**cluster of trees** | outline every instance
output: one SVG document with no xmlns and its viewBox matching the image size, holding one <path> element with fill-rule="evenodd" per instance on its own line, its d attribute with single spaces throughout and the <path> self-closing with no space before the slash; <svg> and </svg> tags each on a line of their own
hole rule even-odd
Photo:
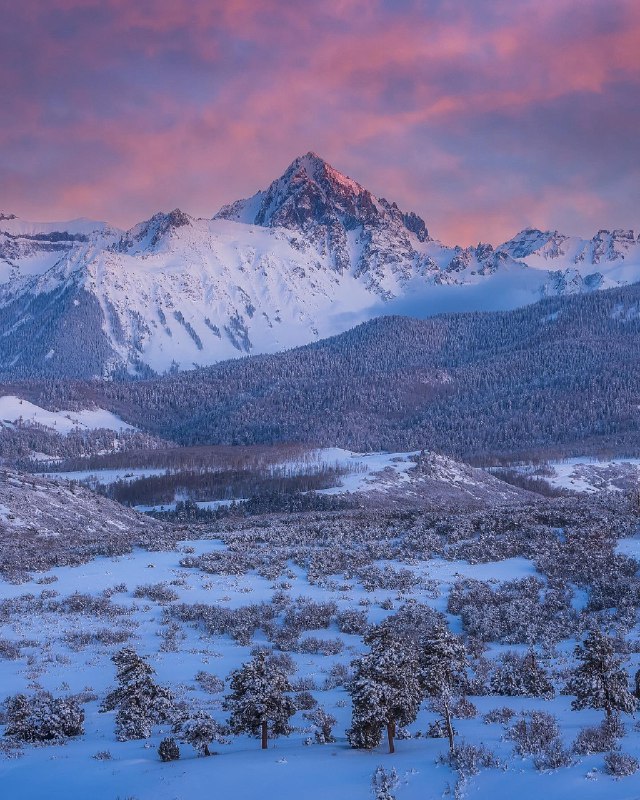
<svg viewBox="0 0 640 800">
<path fill-rule="evenodd" d="M 120 480 L 107 484 L 97 484 L 95 488 L 102 494 L 121 503 L 131 506 L 140 504 L 157 505 L 173 503 L 177 497 L 188 498 L 192 501 L 219 500 L 231 500 L 235 498 L 294 495 L 326 488 L 337 485 L 347 470 L 326 465 L 315 465 L 304 471 L 291 467 L 273 467 L 269 469 L 244 470 L 190 471 L 171 472 L 167 474 Z"/>
<path fill-rule="evenodd" d="M 369 629 L 363 639 L 370 650 L 352 663 L 352 675 L 346 686 L 352 698 L 352 722 L 346 734 L 352 748 L 376 749 L 386 733 L 390 753 L 394 752 L 398 731 L 415 721 L 425 700 L 438 717 L 427 735 L 447 737 L 453 766 L 458 760 L 483 759 L 487 755 L 463 745 L 457 754 L 453 717 L 475 716 L 475 708 L 463 696 L 468 683 L 468 656 L 461 638 L 451 633 L 441 621 L 415 618 L 408 609 Z M 99 711 L 115 713 L 115 731 L 118 741 L 150 738 L 155 725 L 170 724 L 175 738 L 193 746 L 200 755 L 210 755 L 212 742 L 225 742 L 230 735 L 243 734 L 258 737 L 264 750 L 270 738 L 289 735 L 293 730 L 290 722 L 297 710 L 308 708 L 303 717 L 312 723 L 316 743 L 334 742 L 335 718 L 303 691 L 294 696 L 294 687 L 287 674 L 293 666 L 289 658 L 261 650 L 228 677 L 230 689 L 222 706 L 230 715 L 225 723 L 218 722 L 206 711 L 177 700 L 169 689 L 156 683 L 153 667 L 129 646 L 113 654 L 118 685 L 104 698 Z M 636 676 L 637 692 L 629 690 L 629 679 L 611 638 L 595 628 L 575 648 L 576 664 L 562 692 L 574 695 L 572 709 L 594 708 L 606 712 L 601 726 L 582 730 L 572 750 L 579 755 L 617 749 L 617 740 L 625 734 L 618 715 L 636 711 L 640 692 L 640 670 Z M 56 698 L 43 691 L 31 696 L 19 694 L 4 701 L 5 737 L 18 742 L 56 742 L 83 734 L 84 714 L 78 697 Z M 544 769 L 570 764 L 571 754 L 562 747 L 555 718 L 543 711 L 526 713 L 508 729 L 507 738 L 513 740 L 518 754 L 536 756 Z M 549 697 L 554 691 L 546 673 L 529 655 L 528 674 L 531 682 L 523 693 Z M 163 761 L 180 757 L 176 740 L 172 736 L 161 741 L 158 753 Z M 486 716 L 485 722 L 509 722 L 515 713 L 506 707 Z M 225 684 L 214 676 L 202 674 L 218 691 Z M 506 693 L 501 685 L 494 690 Z"/>
</svg>

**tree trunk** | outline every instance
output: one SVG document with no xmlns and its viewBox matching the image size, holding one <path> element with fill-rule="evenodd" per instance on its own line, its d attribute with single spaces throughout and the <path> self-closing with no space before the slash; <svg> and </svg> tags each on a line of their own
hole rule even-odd
<svg viewBox="0 0 640 800">
<path fill-rule="evenodd" d="M 394 740 L 395 734 L 395 720 L 390 720 L 387 724 L 387 731 L 389 747 L 389 753 L 392 754 L 395 752 Z"/>
<path fill-rule="evenodd" d="M 267 749 L 268 733 L 267 722 L 263 721 L 261 724 L 261 749 Z"/>
<path fill-rule="evenodd" d="M 204 755 L 206 756 L 210 756 L 211 754 L 210 752 L 207 744 L 205 744 L 204 747 Z"/>
<path fill-rule="evenodd" d="M 451 715 L 448 702 L 445 701 L 443 704 L 443 714 L 445 722 L 448 737 L 449 741 L 450 750 L 452 753 L 455 749 L 454 742 L 454 733 L 451 721 Z"/>
</svg>

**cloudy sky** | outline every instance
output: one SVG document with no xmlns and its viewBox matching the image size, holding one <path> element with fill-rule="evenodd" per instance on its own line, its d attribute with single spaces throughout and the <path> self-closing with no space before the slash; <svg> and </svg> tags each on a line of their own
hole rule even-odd
<svg viewBox="0 0 640 800">
<path fill-rule="evenodd" d="M 179 207 L 196 216 L 211 216 L 222 204 L 253 193 L 279 175 L 296 156 L 312 149 L 368 189 L 424 216 L 432 233 L 447 242 L 502 241 L 528 225 L 590 235 L 600 228 L 640 227 L 640 3 L 636 0 L 194 0 L 17 0 L 4 4 L 0 32 L 0 209 L 36 220 L 89 216 L 127 227 L 157 211 Z"/>
</svg>

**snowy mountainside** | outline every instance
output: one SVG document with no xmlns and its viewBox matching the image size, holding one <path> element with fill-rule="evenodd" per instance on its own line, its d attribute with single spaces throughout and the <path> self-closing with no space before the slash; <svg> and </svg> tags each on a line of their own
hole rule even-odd
<svg viewBox="0 0 640 800">
<path fill-rule="evenodd" d="M 83 218 L 60 222 L 31 222 L 20 219 L 15 215 L 0 211 L 0 284 L 13 283 L 24 277 L 40 275 L 46 272 L 79 243 L 88 242 L 91 237 L 98 235 L 103 242 L 120 233 L 106 223 Z"/>
<path fill-rule="evenodd" d="M 586 292 L 640 280 L 640 245 L 632 231 L 601 231 L 590 240 L 527 229 L 497 248 L 483 242 L 474 247 L 448 247 L 431 236 L 424 221 L 415 213 L 401 211 L 396 204 L 376 196 L 311 153 L 296 159 L 266 190 L 222 208 L 211 220 L 194 218 L 180 210 L 155 215 L 125 232 L 88 220 L 47 224 L 25 223 L 8 214 L 0 215 L 0 360 L 5 377 L 62 376 L 85 377 L 157 373 L 187 369 L 249 354 L 272 353 L 345 331 L 360 322 L 391 312 L 425 317 L 446 310 L 488 310 L 521 306 L 546 296 Z"/>
<path fill-rule="evenodd" d="M 16 565 L 25 570 L 45 569 L 53 563 L 80 563 L 101 554 L 128 553 L 133 545 L 153 547 L 157 544 L 173 541 L 162 524 L 86 489 L 61 482 L 4 469 L 0 474 L 0 573 L 15 571 Z"/>
</svg>

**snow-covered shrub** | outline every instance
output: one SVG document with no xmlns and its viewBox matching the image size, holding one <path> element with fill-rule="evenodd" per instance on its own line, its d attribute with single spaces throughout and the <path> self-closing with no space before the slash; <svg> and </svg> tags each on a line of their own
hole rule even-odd
<svg viewBox="0 0 640 800">
<path fill-rule="evenodd" d="M 537 770 L 544 771 L 553 770 L 570 766 L 573 762 L 571 751 L 565 748 L 559 737 L 549 742 L 542 751 L 534 755 L 533 762 Z"/>
<path fill-rule="evenodd" d="M 120 583 L 108 588 L 102 591 L 102 595 L 107 598 L 111 597 L 117 593 L 121 593 L 125 594 L 128 593 L 128 586 L 124 583 Z"/>
<path fill-rule="evenodd" d="M 501 655 L 498 665 L 494 672 L 490 682 L 490 687 L 493 694 L 507 696 L 526 696 L 552 698 L 555 692 L 553 686 L 546 673 L 533 652 L 522 655 L 516 652 L 510 651 Z"/>
<path fill-rule="evenodd" d="M 181 740 L 193 746 L 201 756 L 210 756 L 209 745 L 214 741 L 221 742 L 225 741 L 221 727 L 208 713 L 200 709 L 186 711 L 180 715 L 179 719 L 174 723 L 173 732 L 179 735 Z"/>
<path fill-rule="evenodd" d="M 178 593 L 165 583 L 162 582 L 154 584 L 146 584 L 137 586 L 132 595 L 137 598 L 146 599 L 160 603 L 166 603 L 175 601 L 179 597 Z"/>
<path fill-rule="evenodd" d="M 179 760 L 180 756 L 180 751 L 178 745 L 173 737 L 167 737 L 162 740 L 158 748 L 158 754 L 162 762 L 167 762 Z"/>
<path fill-rule="evenodd" d="M 224 691 L 225 685 L 224 680 L 213 674 L 205 671 L 199 671 L 195 677 L 196 682 L 197 682 L 202 690 L 212 694 L 216 694 Z"/>
<path fill-rule="evenodd" d="M 471 719 L 476 717 L 478 712 L 475 705 L 465 697 L 462 697 L 451 705 L 451 716 L 461 719 Z"/>
<path fill-rule="evenodd" d="M 347 665 L 339 662 L 333 665 L 329 670 L 323 686 L 324 690 L 330 690 L 341 686 L 345 686 L 351 679 L 352 675 Z"/>
<path fill-rule="evenodd" d="M 636 758 L 628 754 L 616 751 L 608 753 L 605 757 L 605 769 L 608 774 L 617 777 L 625 777 L 635 774 L 640 766 L 639 762 Z"/>
<path fill-rule="evenodd" d="M 110 645 L 114 645 L 123 644 L 129 640 L 132 636 L 131 630 L 108 628 L 104 627 L 97 630 L 94 635 L 95 641 L 100 644 L 109 646 Z"/>
<path fill-rule="evenodd" d="M 315 727 L 315 741 L 319 744 L 335 743 L 335 738 L 333 735 L 333 727 L 337 721 L 335 717 L 327 712 L 323 707 L 317 705 L 312 711 L 303 714 L 304 718 L 310 721 Z"/>
<path fill-rule="evenodd" d="M 304 631 L 324 629 L 329 627 L 333 618 L 337 612 L 337 605 L 333 602 L 316 602 L 304 597 L 299 597 L 286 611 L 283 621 L 283 629 L 297 635 Z"/>
<path fill-rule="evenodd" d="M 498 724 L 508 724 L 515 715 L 516 711 L 506 706 L 493 709 L 485 714 L 482 719 L 485 724 L 497 723 Z"/>
<path fill-rule="evenodd" d="M 533 576 L 503 583 L 496 590 L 487 582 L 466 578 L 455 581 L 449 596 L 447 609 L 450 613 L 460 615 L 466 632 L 487 642 L 494 641 L 509 644 L 539 642 L 546 638 L 553 641 L 566 637 L 576 630 L 576 614 L 571 605 L 572 593 L 567 589 L 553 585 L 548 585 Z"/>
<path fill-rule="evenodd" d="M 294 695 L 294 702 L 297 710 L 308 711 L 317 706 L 317 701 L 309 691 L 300 691 Z"/>
<path fill-rule="evenodd" d="M 431 723 L 430 723 L 425 733 L 426 738 L 448 738 L 448 732 L 445 723 L 442 719 L 438 719 Z M 456 733 L 455 728 L 453 730 L 454 736 Z"/>
<path fill-rule="evenodd" d="M 344 648 L 344 643 L 341 638 L 323 639 L 312 636 L 307 636 L 299 640 L 296 648 L 300 653 L 323 655 L 328 656 L 340 654 Z"/>
<path fill-rule="evenodd" d="M 456 746 L 455 749 L 440 757 L 440 761 L 447 764 L 453 769 L 459 772 L 461 777 L 466 778 L 478 774 L 481 768 L 495 768 L 500 766 L 500 763 L 494 754 L 482 744 L 476 745 L 463 741 L 459 741 Z"/>
<path fill-rule="evenodd" d="M 84 711 L 76 700 L 69 698 L 55 698 L 48 692 L 43 691 L 33 696 L 18 694 L 7 699 L 5 715 L 6 719 L 5 735 L 23 742 L 53 742 L 82 735 L 84 731 Z"/>
<path fill-rule="evenodd" d="M 580 755 L 589 755 L 615 749 L 617 744 L 617 740 L 623 737 L 625 733 L 625 728 L 618 716 L 612 716 L 602 721 L 598 726 L 585 728 L 580 731 L 573 745 L 574 752 Z"/>
<path fill-rule="evenodd" d="M 394 590 L 402 592 L 410 592 L 419 581 L 419 579 L 412 571 L 405 568 L 395 568 L 389 565 L 380 568 L 374 565 L 359 569 L 357 573 L 365 590 L 371 592 L 379 589 L 388 590 Z"/>
<path fill-rule="evenodd" d="M 368 625 L 368 616 L 366 612 L 349 609 L 337 614 L 336 620 L 340 631 L 346 634 L 353 634 L 362 635 L 366 632 Z"/>
<path fill-rule="evenodd" d="M 20 647 L 16 643 L 6 639 L 0 639 L 0 659 L 9 660 L 17 660 L 20 656 Z"/>
<path fill-rule="evenodd" d="M 547 712 L 537 711 L 527 712 L 527 713 L 507 731 L 506 738 L 514 742 L 516 752 L 522 756 L 541 754 L 558 738 L 560 733 L 556 718 Z"/>
<path fill-rule="evenodd" d="M 296 692 L 313 691 L 317 690 L 318 687 L 314 678 L 310 676 L 303 676 L 291 681 L 292 690 Z"/>
<path fill-rule="evenodd" d="M 396 800 L 395 796 L 393 792 L 399 784 L 399 777 L 395 768 L 387 770 L 382 766 L 378 766 L 373 774 L 371 784 L 373 793 L 375 800 Z"/>
<path fill-rule="evenodd" d="M 108 750 L 103 750 L 95 753 L 92 758 L 99 761 L 108 761 L 112 760 L 112 753 Z"/>
</svg>

